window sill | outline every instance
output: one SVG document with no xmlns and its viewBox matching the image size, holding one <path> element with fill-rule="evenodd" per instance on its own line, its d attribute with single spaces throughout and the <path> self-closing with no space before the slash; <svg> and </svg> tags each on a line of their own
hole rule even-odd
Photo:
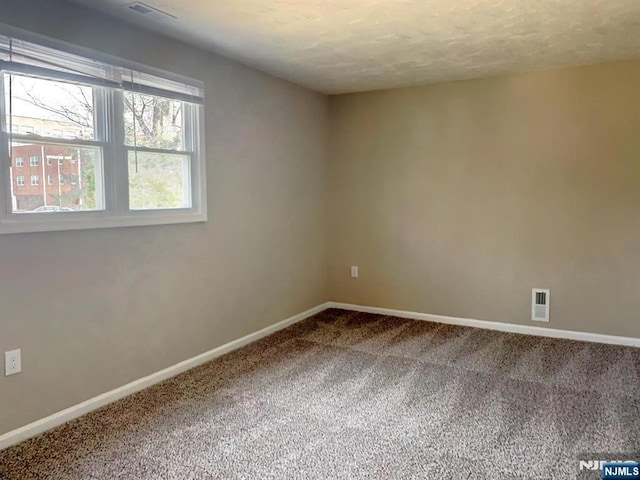
<svg viewBox="0 0 640 480">
<path fill-rule="evenodd" d="M 0 220 L 0 234 L 27 233 L 61 231 L 93 229 L 120 227 L 143 226 L 207 222 L 207 213 L 181 210 L 174 211 L 168 210 L 155 210 L 153 211 L 141 211 L 133 212 L 123 215 L 108 214 L 107 212 L 80 212 L 66 213 L 62 212 L 50 213 L 34 213 L 15 215 L 11 215 Z M 26 220 L 25 216 L 31 217 Z"/>
</svg>

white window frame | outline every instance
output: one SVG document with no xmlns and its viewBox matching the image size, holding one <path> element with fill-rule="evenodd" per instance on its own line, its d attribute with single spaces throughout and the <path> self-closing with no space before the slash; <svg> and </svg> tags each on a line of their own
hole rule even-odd
<svg viewBox="0 0 640 480">
<path fill-rule="evenodd" d="M 16 166 L 17 168 L 21 168 L 24 167 L 24 158 L 22 157 L 16 157 Z"/>
<path fill-rule="evenodd" d="M 39 166 L 39 156 L 35 155 L 33 155 L 29 157 L 29 163 L 31 167 L 35 167 Z"/>
<path fill-rule="evenodd" d="M 124 132 L 124 103 L 122 90 L 94 87 L 95 118 L 96 136 L 95 140 L 56 138 L 31 134 L 10 134 L 6 120 L 3 72 L 0 70 L 0 233 L 42 232 L 51 231 L 203 222 L 207 221 L 206 170 L 206 158 L 204 140 L 204 105 L 185 103 L 185 151 L 169 150 L 137 147 L 139 152 L 182 154 L 189 155 L 189 176 L 191 196 L 191 208 L 133 210 L 129 209 L 128 151 L 132 148 L 125 145 Z M 44 145 L 81 145 L 101 148 L 102 169 L 96 168 L 96 191 L 98 196 L 102 185 L 103 210 L 47 213 L 43 212 L 13 213 L 9 144 L 10 139 Z M 16 38 L 94 60 L 176 82 L 197 86 L 203 92 L 204 83 L 173 73 L 163 71 L 29 32 L 10 26 L 0 24 L 0 35 Z"/>
<path fill-rule="evenodd" d="M 23 175 L 19 175 L 17 176 L 16 177 L 16 185 L 19 187 L 25 186 L 25 176 Z"/>
<path fill-rule="evenodd" d="M 32 187 L 33 186 L 39 186 L 40 184 L 40 176 L 38 175 L 31 175 L 31 179 L 30 177 Z"/>
</svg>

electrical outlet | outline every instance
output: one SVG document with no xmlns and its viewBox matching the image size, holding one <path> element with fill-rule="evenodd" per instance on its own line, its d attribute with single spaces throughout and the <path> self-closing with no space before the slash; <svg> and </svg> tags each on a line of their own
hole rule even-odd
<svg viewBox="0 0 640 480">
<path fill-rule="evenodd" d="M 5 352 L 5 376 L 10 376 L 21 372 L 21 349 Z"/>
<path fill-rule="evenodd" d="M 354 278 L 358 278 L 359 274 L 358 266 L 351 266 L 351 277 Z"/>
</svg>

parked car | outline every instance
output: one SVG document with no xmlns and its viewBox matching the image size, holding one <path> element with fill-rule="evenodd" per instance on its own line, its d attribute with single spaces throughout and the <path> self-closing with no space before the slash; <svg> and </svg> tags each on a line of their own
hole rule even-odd
<svg viewBox="0 0 640 480">
<path fill-rule="evenodd" d="M 73 209 L 67 207 L 51 206 L 40 206 L 32 211 L 33 213 L 52 212 L 56 212 L 73 211 Z"/>
<path fill-rule="evenodd" d="M 56 212 L 60 211 L 60 207 L 56 206 L 41 206 L 33 210 L 34 213 L 47 212 Z"/>
</svg>

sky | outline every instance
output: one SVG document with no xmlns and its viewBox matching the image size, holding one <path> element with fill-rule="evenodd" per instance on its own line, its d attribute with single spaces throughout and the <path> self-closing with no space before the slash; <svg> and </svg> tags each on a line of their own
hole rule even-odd
<svg viewBox="0 0 640 480">
<path fill-rule="evenodd" d="M 5 103 L 7 112 L 9 116 L 9 85 L 11 81 L 11 92 L 13 99 L 11 106 L 12 114 L 18 116 L 34 117 L 48 120 L 69 121 L 63 116 L 39 107 L 28 101 L 22 100 L 28 97 L 29 93 L 48 107 L 55 110 L 65 108 L 82 115 L 86 110 L 82 102 L 73 97 L 81 98 L 80 92 L 83 90 L 88 99 L 92 99 L 91 87 L 44 80 L 15 75 L 5 75 Z"/>
</svg>

